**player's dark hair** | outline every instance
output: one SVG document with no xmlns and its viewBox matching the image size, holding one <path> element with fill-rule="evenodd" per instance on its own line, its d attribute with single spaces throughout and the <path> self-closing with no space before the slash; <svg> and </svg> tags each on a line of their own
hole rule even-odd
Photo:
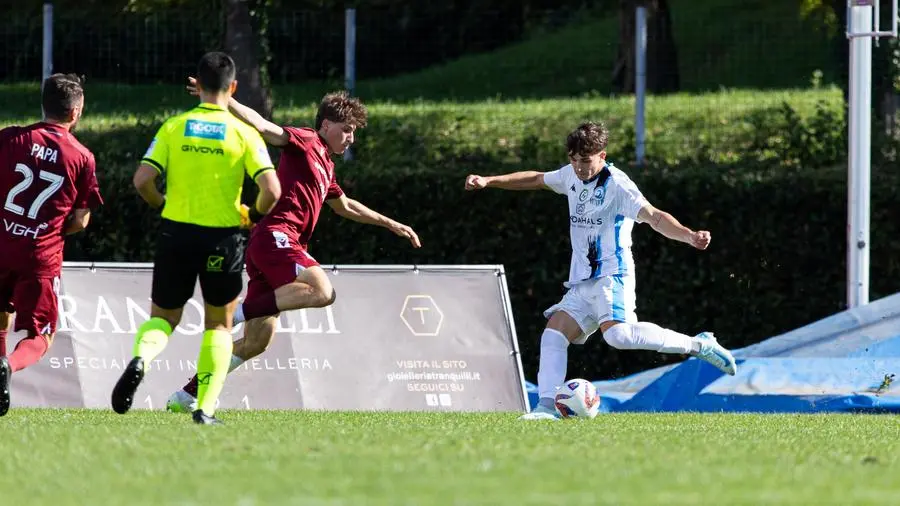
<svg viewBox="0 0 900 506">
<path fill-rule="evenodd" d="M 354 126 L 357 128 L 364 128 L 367 124 L 367 108 L 360 102 L 358 98 L 352 97 L 345 91 L 341 91 L 327 94 L 322 100 L 319 106 L 315 122 L 315 127 L 318 131 L 325 119 L 334 122 L 343 122 Z"/>
<path fill-rule="evenodd" d="M 49 119 L 64 121 L 68 119 L 72 111 L 79 103 L 84 96 L 83 87 L 83 77 L 73 74 L 56 73 L 50 76 L 44 81 L 42 89 L 42 104 L 44 115 Z"/>
<path fill-rule="evenodd" d="M 236 67 L 232 58 L 228 55 L 222 52 L 208 52 L 199 61 L 197 69 L 197 79 L 200 86 L 203 90 L 210 92 L 222 92 L 227 90 L 235 78 L 236 72 Z"/>
<path fill-rule="evenodd" d="M 569 156 L 588 156 L 596 154 L 606 149 L 608 141 L 609 132 L 603 123 L 585 122 L 568 135 L 566 142 L 566 146 Z"/>
</svg>

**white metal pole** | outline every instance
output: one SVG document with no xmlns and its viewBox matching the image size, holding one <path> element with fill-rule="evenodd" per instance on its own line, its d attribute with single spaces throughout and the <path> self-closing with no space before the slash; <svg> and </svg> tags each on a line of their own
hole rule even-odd
<svg viewBox="0 0 900 506">
<path fill-rule="evenodd" d="M 355 86 L 355 57 L 356 35 L 356 10 L 352 8 L 345 9 L 345 88 L 353 95 Z"/>
<path fill-rule="evenodd" d="M 43 6 L 43 44 L 42 67 L 42 77 L 41 82 L 43 83 L 52 73 L 53 45 L 53 6 L 51 2 L 45 2 Z"/>
<path fill-rule="evenodd" d="M 352 95 L 354 95 L 355 89 L 355 66 L 356 26 L 356 10 L 352 8 L 345 9 L 345 89 Z M 353 156 L 350 148 L 347 148 L 344 154 L 344 160 L 352 160 Z"/>
<path fill-rule="evenodd" d="M 647 29 L 647 8 L 639 5 L 636 9 L 635 52 L 635 94 L 636 98 L 635 123 L 636 166 L 643 165 L 645 150 L 645 111 L 646 75 Z"/>
<path fill-rule="evenodd" d="M 848 307 L 853 308 L 867 304 L 869 299 L 870 193 L 871 129 L 872 57 L 872 40 L 870 36 L 850 37 L 849 122 L 848 213 L 849 217 L 848 244 L 848 280 L 847 293 Z M 849 16 L 850 34 L 869 33 L 874 32 L 872 0 L 852 0 Z"/>
</svg>

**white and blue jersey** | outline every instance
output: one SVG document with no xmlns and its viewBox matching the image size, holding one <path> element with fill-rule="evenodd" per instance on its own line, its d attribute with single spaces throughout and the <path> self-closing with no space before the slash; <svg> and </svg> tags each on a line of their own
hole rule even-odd
<svg viewBox="0 0 900 506">
<path fill-rule="evenodd" d="M 569 203 L 569 216 L 572 251 L 569 278 L 564 284 L 569 289 L 558 303 L 543 312 L 547 319 L 560 310 L 571 316 L 580 326 L 582 333 L 573 343 L 582 344 L 606 321 L 637 323 L 634 265 L 631 249 L 631 232 L 639 211 L 647 202 L 626 174 L 609 164 L 596 177 L 588 181 L 578 179 L 571 164 L 556 171 L 545 173 L 544 183 L 556 192 L 567 195 Z"/>
<path fill-rule="evenodd" d="M 631 249 L 632 243 L 631 232 L 639 211 L 647 202 L 637 187 L 624 172 L 609 164 L 596 176 L 588 181 L 578 180 L 573 167 L 569 164 L 555 171 L 544 173 L 544 183 L 555 192 L 567 196 L 569 205 L 570 236 L 572 247 L 572 254 L 569 277 L 564 286 L 569 287 L 588 280 L 617 275 L 627 276 L 633 274 L 634 264 Z"/>
</svg>

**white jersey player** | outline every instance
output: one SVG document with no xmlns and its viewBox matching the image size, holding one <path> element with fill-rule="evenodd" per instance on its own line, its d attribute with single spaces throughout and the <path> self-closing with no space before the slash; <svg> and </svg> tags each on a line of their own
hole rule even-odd
<svg viewBox="0 0 900 506">
<path fill-rule="evenodd" d="M 524 419 L 544 419 L 557 417 L 554 398 L 557 388 L 565 382 L 569 343 L 582 344 L 599 329 L 608 344 L 619 349 L 639 349 L 696 356 L 730 375 L 737 373 L 733 355 L 718 343 L 712 333 L 704 332 L 692 337 L 646 322 L 639 322 L 636 313 L 634 264 L 631 252 L 631 233 L 635 221 L 648 224 L 657 232 L 670 239 L 686 243 L 700 250 L 708 248 L 711 237 L 709 231 L 694 231 L 682 225 L 672 216 L 651 206 L 626 174 L 606 161 L 607 129 L 601 124 L 589 122 L 581 125 L 568 136 L 566 142 L 570 164 L 551 172 L 526 171 L 497 176 L 468 175 L 465 186 L 468 191 L 489 188 L 513 190 L 549 189 L 568 198 L 572 256 L 568 280 L 563 284 L 569 289 L 561 300 L 543 313 L 550 320 L 542 334 L 538 377 L 539 405 Z"/>
</svg>

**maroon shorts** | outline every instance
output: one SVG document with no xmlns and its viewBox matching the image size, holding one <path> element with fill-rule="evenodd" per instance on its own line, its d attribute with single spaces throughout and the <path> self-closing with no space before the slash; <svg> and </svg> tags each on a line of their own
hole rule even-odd
<svg viewBox="0 0 900 506">
<path fill-rule="evenodd" d="M 29 335 L 50 335 L 56 332 L 58 316 L 58 303 L 59 277 L 36 277 L 32 275 L 26 275 L 15 271 L 1 270 L 0 275 L 0 311 L 16 314 L 14 331 L 26 330 Z"/>
<path fill-rule="evenodd" d="M 288 236 L 282 232 L 268 229 L 255 230 L 249 242 L 246 255 L 246 263 L 249 280 L 246 298 L 250 298 L 265 292 L 269 292 L 294 281 L 302 270 L 320 265 L 302 246 L 290 240 Z"/>
</svg>

